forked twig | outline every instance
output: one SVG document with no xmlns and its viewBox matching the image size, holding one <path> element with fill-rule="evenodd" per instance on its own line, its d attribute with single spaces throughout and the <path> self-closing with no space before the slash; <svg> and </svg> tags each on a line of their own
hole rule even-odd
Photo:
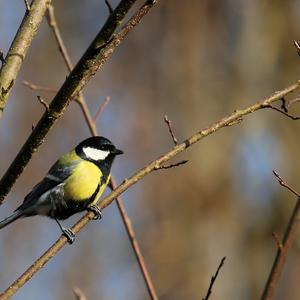
<svg viewBox="0 0 300 300">
<path fill-rule="evenodd" d="M 269 108 L 274 110 L 284 115 L 293 120 L 299 120 L 300 118 L 299 116 L 294 116 L 288 113 L 287 107 L 289 107 L 285 105 L 284 108 L 282 105 L 283 110 L 278 108 L 274 106 L 269 104 L 269 105 L 264 106 L 264 108 Z"/>
<path fill-rule="evenodd" d="M 287 189 L 297 197 L 297 201 L 293 211 L 291 215 L 283 238 L 281 242 L 280 242 L 278 237 L 274 233 L 272 234 L 276 242 L 277 246 L 277 252 L 270 272 L 261 297 L 261 300 L 272 300 L 274 292 L 279 280 L 283 267 L 285 263 L 288 252 L 292 245 L 295 239 L 300 219 L 300 196 L 298 192 L 283 180 L 281 176 L 275 171 L 273 171 L 280 185 Z"/>
<path fill-rule="evenodd" d="M 38 101 L 44 106 L 46 111 L 49 112 L 49 105 L 41 96 L 37 96 Z"/>
</svg>

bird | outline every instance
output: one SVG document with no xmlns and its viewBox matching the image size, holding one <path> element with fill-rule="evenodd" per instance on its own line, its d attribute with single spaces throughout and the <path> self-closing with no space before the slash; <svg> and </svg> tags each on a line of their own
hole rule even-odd
<svg viewBox="0 0 300 300">
<path fill-rule="evenodd" d="M 38 215 L 47 216 L 55 220 L 63 234 L 71 245 L 74 242 L 75 236 L 71 229 L 65 228 L 60 224 L 59 220 L 64 220 L 79 212 L 86 211 L 93 211 L 95 215 L 94 219 L 101 219 L 101 211 L 96 205 L 100 196 L 101 196 L 109 182 L 111 176 L 110 171 L 114 160 L 117 155 L 123 154 L 123 151 L 116 148 L 112 142 L 106 138 L 101 136 L 95 136 L 86 139 L 80 143 L 73 149 L 58 159 L 50 169 L 47 174 L 31 191 L 24 199 L 23 203 L 14 211 L 14 213 L 0 222 L 0 229 L 1 229 L 20 218 L 28 217 Z"/>
</svg>

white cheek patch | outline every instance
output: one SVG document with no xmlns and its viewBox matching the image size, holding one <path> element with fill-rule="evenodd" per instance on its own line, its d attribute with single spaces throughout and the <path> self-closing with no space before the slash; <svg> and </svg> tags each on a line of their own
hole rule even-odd
<svg viewBox="0 0 300 300">
<path fill-rule="evenodd" d="M 87 157 L 88 158 L 94 160 L 103 160 L 108 156 L 110 152 L 109 151 L 105 151 L 89 147 L 86 147 L 82 149 L 84 153 Z"/>
</svg>

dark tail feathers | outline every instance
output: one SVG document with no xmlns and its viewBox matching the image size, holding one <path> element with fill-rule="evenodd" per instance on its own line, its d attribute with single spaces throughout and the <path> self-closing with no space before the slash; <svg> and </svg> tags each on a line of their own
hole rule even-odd
<svg viewBox="0 0 300 300">
<path fill-rule="evenodd" d="M 13 222 L 19 218 L 22 217 L 23 213 L 23 211 L 19 211 L 19 210 L 15 212 L 10 216 L 6 218 L 2 221 L 0 223 L 0 229 L 4 228 L 4 227 Z"/>
</svg>

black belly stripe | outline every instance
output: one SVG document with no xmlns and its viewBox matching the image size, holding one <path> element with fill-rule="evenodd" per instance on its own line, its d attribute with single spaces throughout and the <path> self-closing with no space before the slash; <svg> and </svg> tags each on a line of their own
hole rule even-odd
<svg viewBox="0 0 300 300">
<path fill-rule="evenodd" d="M 89 203 L 92 203 L 95 199 L 100 189 L 100 186 L 99 183 L 95 191 L 91 197 L 89 199 Z"/>
</svg>

